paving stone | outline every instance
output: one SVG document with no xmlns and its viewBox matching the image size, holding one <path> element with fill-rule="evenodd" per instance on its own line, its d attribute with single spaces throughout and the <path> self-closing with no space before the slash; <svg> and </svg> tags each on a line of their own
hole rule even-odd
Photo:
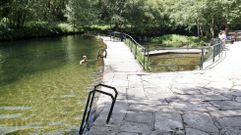
<svg viewBox="0 0 241 135">
<path fill-rule="evenodd" d="M 221 110 L 239 110 L 241 106 L 241 103 L 230 101 L 211 101 L 210 103 Z"/>
<path fill-rule="evenodd" d="M 210 135 L 210 134 L 196 129 L 190 128 L 186 128 L 186 135 Z"/>
<path fill-rule="evenodd" d="M 112 86 L 116 87 L 117 86 L 129 87 L 128 86 L 128 81 L 126 80 L 115 80 L 112 82 Z"/>
<path fill-rule="evenodd" d="M 220 95 L 178 95 L 178 98 L 180 98 L 182 102 L 183 101 L 193 102 L 197 101 L 201 102 L 206 101 L 217 101 L 230 100 L 230 99 Z"/>
<path fill-rule="evenodd" d="M 143 135 L 140 133 L 136 133 L 124 132 L 119 132 L 121 133 L 117 133 L 117 135 Z"/>
<path fill-rule="evenodd" d="M 194 111 L 199 111 L 203 112 L 208 111 L 212 111 L 217 110 L 216 107 L 214 107 L 208 103 L 202 102 L 173 102 L 169 104 L 171 105 L 170 106 L 179 111 L 185 112 Z"/>
<path fill-rule="evenodd" d="M 224 92 L 219 95 L 221 95 L 228 98 L 229 100 L 233 101 L 234 100 L 236 96 L 235 96 L 231 94 L 229 93 L 231 92 Z"/>
<path fill-rule="evenodd" d="M 127 115 L 126 113 L 126 117 L 125 119 L 126 121 L 135 122 L 147 123 L 151 124 L 153 121 L 152 122 L 153 118 L 153 113 L 151 112 L 142 112 L 141 110 L 139 111 L 128 111 Z"/>
<path fill-rule="evenodd" d="M 106 69 L 104 73 L 106 75 L 103 76 L 103 80 L 104 84 L 107 84 L 107 82 L 111 82 L 112 83 L 114 76 L 115 75 L 111 73 L 113 72 L 108 72 L 108 74 Z"/>
<path fill-rule="evenodd" d="M 142 123 L 128 122 L 126 120 L 120 128 L 120 132 L 133 132 L 142 133 L 143 135 L 150 134 L 151 130 L 152 130 L 152 126 L 147 124 Z"/>
<path fill-rule="evenodd" d="M 186 87 L 181 86 L 180 85 L 178 89 L 176 86 L 174 88 L 170 88 L 172 89 L 170 90 L 176 94 L 185 95 L 200 95 L 201 94 L 200 89 L 194 88 L 193 85 L 190 89 L 190 86 L 185 88 Z"/>
<path fill-rule="evenodd" d="M 219 132 L 217 128 L 214 124 L 214 123 L 210 117 L 207 113 L 194 112 L 190 112 L 188 113 L 187 113 L 183 116 L 184 122 L 185 123 L 187 128 L 192 128 L 196 129 L 210 133 L 217 133 Z"/>
<path fill-rule="evenodd" d="M 221 90 L 217 88 L 212 87 L 208 87 L 207 86 L 200 88 L 200 92 L 203 94 L 208 95 L 218 95 L 224 92 L 224 91 Z"/>
<path fill-rule="evenodd" d="M 152 131 L 151 135 L 186 135 L 184 131 L 185 130 L 179 130 L 177 131 L 168 131 L 170 132 L 166 131 Z"/>
<path fill-rule="evenodd" d="M 150 135 L 173 135 L 173 133 L 171 132 L 166 131 L 154 130 L 156 131 L 152 131 Z"/>
<path fill-rule="evenodd" d="M 237 102 L 241 103 L 241 97 L 237 97 L 236 100 Z"/>
<path fill-rule="evenodd" d="M 171 80 L 167 78 L 158 78 L 150 77 L 152 78 L 141 77 L 143 78 L 142 81 L 143 79 L 143 84 L 145 88 L 147 87 L 154 86 L 163 87 L 167 87 L 171 85 L 173 83 L 172 80 Z"/>
<path fill-rule="evenodd" d="M 155 129 L 157 129 L 163 131 L 171 131 L 177 128 L 179 129 L 183 129 L 182 120 L 181 115 L 177 113 L 173 112 L 156 112 L 155 115 Z"/>
<path fill-rule="evenodd" d="M 241 135 L 241 127 L 237 127 L 235 128 L 226 128 L 222 129 L 221 134 L 222 135 Z"/>
<path fill-rule="evenodd" d="M 142 98 L 143 99 L 144 98 L 145 100 L 146 96 L 142 87 L 138 87 L 140 88 L 129 88 L 127 89 L 128 99 L 133 99 L 133 98 L 135 99 L 138 98 L 136 99 L 140 98 L 138 99 Z"/>
<path fill-rule="evenodd" d="M 217 120 L 221 125 L 223 127 L 240 127 L 241 129 L 241 116 L 235 116 L 233 117 L 225 117 L 217 119 Z"/>
<path fill-rule="evenodd" d="M 124 118 L 126 115 L 128 109 L 128 105 L 127 102 L 121 101 L 123 102 L 117 101 L 114 107 L 110 121 L 111 124 L 117 125 L 119 126 L 122 122 L 124 119 Z"/>
<path fill-rule="evenodd" d="M 208 85 L 210 87 L 218 88 L 221 89 L 232 88 L 233 84 L 234 83 L 226 79 L 218 80 L 217 79 L 219 78 L 215 78 L 216 82 L 213 82 Z"/>
<path fill-rule="evenodd" d="M 128 73 L 114 73 L 114 75 L 113 79 L 116 80 L 128 80 Z"/>
<path fill-rule="evenodd" d="M 233 87 L 231 88 L 233 89 L 241 92 L 241 83 L 239 84 L 237 84 Z M 241 78 L 239 79 L 237 79 L 235 83 L 238 83 L 241 79 Z"/>
<path fill-rule="evenodd" d="M 229 92 L 231 96 L 232 95 L 237 97 L 241 97 L 241 90 L 233 90 Z"/>
<path fill-rule="evenodd" d="M 241 116 L 241 110 L 225 110 L 221 111 L 212 111 L 209 113 L 213 116 L 218 117 L 216 118 L 224 117 L 228 117 Z"/>
<path fill-rule="evenodd" d="M 172 91 L 168 88 L 156 87 L 146 87 L 145 89 L 144 87 L 145 94 L 146 92 L 147 97 L 153 100 L 157 100 L 164 99 L 166 98 L 175 96 Z"/>
<path fill-rule="evenodd" d="M 158 105 L 154 104 L 139 103 L 131 103 L 129 106 L 129 110 L 134 110 L 145 111 L 154 112 L 160 110 L 162 108 L 166 108 L 170 107 L 166 104 L 168 103 L 162 102 L 157 102 L 159 103 Z"/>
<path fill-rule="evenodd" d="M 99 102 L 98 108 L 103 109 L 90 133 L 94 135 L 112 135 L 117 134 L 124 135 L 128 134 L 133 135 L 171 135 L 170 131 L 176 128 L 184 129 L 181 115 L 178 113 L 184 113 L 183 118 L 185 123 L 186 135 L 205 135 L 209 134 L 216 135 L 241 135 L 240 127 L 241 115 L 240 103 L 241 93 L 241 74 L 240 70 L 241 64 L 231 59 L 230 55 L 235 56 L 240 53 L 241 46 L 232 46 L 226 60 L 222 62 L 211 70 L 184 72 L 155 73 L 143 73 L 141 68 L 129 51 L 129 47 L 125 46 L 122 48 L 124 44 L 120 42 L 116 42 L 111 46 L 112 42 L 108 42 L 108 56 L 105 60 L 105 69 L 103 79 L 104 83 L 118 88 L 119 95 L 113 113 L 111 120 L 109 124 L 104 124 L 109 110 L 110 101 L 109 98 L 104 97 L 100 97 L 101 102 Z M 223 129 L 220 134 L 216 126 Z M 204 112 L 209 112 L 213 119 L 206 113 Z M 153 118 L 152 112 L 156 112 Z"/>
<path fill-rule="evenodd" d="M 95 127 L 91 127 L 91 130 L 86 134 L 91 135 L 115 135 L 118 131 L 116 127 L 106 126 L 93 126 Z"/>
<path fill-rule="evenodd" d="M 142 86 L 142 83 L 141 76 L 137 75 L 128 75 L 129 87 L 130 88 L 135 88 L 137 86 Z"/>
</svg>

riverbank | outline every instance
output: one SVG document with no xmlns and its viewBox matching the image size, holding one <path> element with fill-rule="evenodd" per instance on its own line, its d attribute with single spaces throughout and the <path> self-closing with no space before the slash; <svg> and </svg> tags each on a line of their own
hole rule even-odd
<svg viewBox="0 0 241 135">
<path fill-rule="evenodd" d="M 66 35 L 84 33 L 82 32 L 84 31 L 75 29 L 73 25 L 66 23 L 54 23 L 40 22 L 36 22 L 34 23 L 30 23 L 25 26 L 21 28 L 10 27 L 10 26 L 4 24 L 0 24 L 0 41 L 12 40 L 23 39 L 35 38 L 40 37 L 59 36 Z"/>
<path fill-rule="evenodd" d="M 99 135 L 116 134 L 120 135 L 129 134 L 148 134 L 152 135 L 165 134 L 174 134 L 187 135 L 200 134 L 204 135 L 213 134 L 238 134 L 240 131 L 241 112 L 240 108 L 241 104 L 241 85 L 240 80 L 241 73 L 239 69 L 241 64 L 237 62 L 240 56 L 241 46 L 241 42 L 226 47 L 226 58 L 221 62 L 211 69 L 199 71 L 174 72 L 166 73 L 148 73 L 142 72 L 134 58 L 121 51 L 120 47 L 127 48 L 122 42 L 112 42 L 105 39 L 108 49 L 109 56 L 105 61 L 105 67 L 103 83 L 116 87 L 119 93 L 109 125 L 105 123 L 110 103 L 110 99 L 103 97 L 99 99 L 99 105 L 97 109 L 103 108 L 90 131 L 89 134 L 94 135 Z M 128 66 L 125 62 L 130 61 Z M 125 58 L 126 55 L 130 57 Z M 131 54 L 130 50 L 128 53 Z"/>
</svg>

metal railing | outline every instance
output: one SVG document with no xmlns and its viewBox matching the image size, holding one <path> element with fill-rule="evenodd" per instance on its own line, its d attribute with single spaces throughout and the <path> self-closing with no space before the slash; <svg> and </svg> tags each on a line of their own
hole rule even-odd
<svg viewBox="0 0 241 135">
<path fill-rule="evenodd" d="M 114 41 L 123 41 L 129 47 L 135 58 L 138 61 L 145 71 L 152 71 L 153 67 L 157 69 L 169 69 L 166 71 L 175 71 L 185 69 L 186 66 L 188 70 L 193 70 L 198 68 L 202 70 L 203 69 L 207 66 L 212 64 L 218 60 L 223 50 L 223 46 L 224 46 L 221 40 L 217 39 L 212 40 L 212 43 L 211 43 L 207 46 L 191 48 L 187 46 L 188 47 L 182 48 L 161 47 L 153 48 L 155 49 L 148 47 L 150 46 L 144 46 L 140 44 L 131 36 L 125 33 L 114 31 L 108 31 L 107 35 L 111 37 Z M 157 65 L 153 64 L 152 59 L 153 54 L 151 53 L 154 51 L 167 51 L 167 50 L 171 51 L 162 54 L 176 54 L 178 55 L 175 57 L 170 56 L 172 57 L 158 58 L 161 60 L 166 59 L 170 59 L 169 63 L 166 63 Z M 198 54 L 198 58 L 196 58 L 197 56 L 181 56 L 181 58 L 178 54 L 184 54 L 186 53 L 179 53 L 178 50 L 198 50 L 198 52 L 192 53 L 191 53 L 187 51 L 186 54 Z M 171 62 L 171 59 L 175 61 L 181 61 L 183 60 L 187 62 L 187 64 L 183 64 L 183 63 L 179 64 L 175 62 Z M 188 61 L 193 61 L 193 59 L 198 59 L 194 61 L 197 63 L 188 63 Z M 210 63 L 210 59 L 212 60 Z"/>
<path fill-rule="evenodd" d="M 205 62 L 206 64 L 205 68 L 206 67 L 207 67 L 212 64 L 219 60 L 221 57 L 221 55 L 224 50 L 224 46 L 225 46 L 223 42 L 219 39 L 215 39 L 214 43 L 207 47 L 203 47 L 202 49 L 201 58 L 201 62 L 200 66 L 202 70 L 203 69 Z"/>
<path fill-rule="evenodd" d="M 229 39 L 227 40 L 236 41 L 241 41 L 241 30 L 236 30 L 228 32 L 228 35 Z"/>
<path fill-rule="evenodd" d="M 148 53 L 148 49 L 144 47 L 140 44 L 131 36 L 125 33 L 115 31 L 111 31 L 113 32 L 110 32 L 111 37 L 114 37 L 122 41 L 129 47 L 135 58 L 140 64 L 146 72 L 147 70 L 148 72 L 148 59 L 147 55 Z"/>
<path fill-rule="evenodd" d="M 204 69 L 204 63 L 206 63 L 208 60 L 210 65 L 211 64 L 215 62 L 219 59 L 221 58 L 221 54 L 223 50 L 223 42 L 217 39 L 212 45 L 200 47 L 186 48 L 162 48 L 150 49 L 149 52 L 150 55 L 149 56 L 154 54 L 151 52 L 166 52 L 162 54 L 166 54 L 164 58 L 160 57 L 159 58 L 160 61 L 164 61 L 163 64 L 155 65 L 153 65 L 151 61 L 148 63 L 150 63 L 149 66 L 152 67 L 161 68 L 165 68 L 170 71 L 180 70 L 183 69 L 192 70 L 197 69 L 198 66 L 200 70 Z M 205 66 L 208 66 L 207 63 Z M 167 61 L 167 63 L 164 62 Z M 150 58 L 148 59 L 151 60 Z M 168 61 L 166 60 L 169 59 Z M 210 61 L 211 59 L 211 63 Z"/>
<path fill-rule="evenodd" d="M 107 85 L 101 84 L 99 84 L 94 87 L 94 90 L 90 91 L 88 96 L 86 105 L 82 120 L 79 132 L 79 135 L 81 135 L 85 132 L 86 128 L 88 130 L 90 129 L 89 120 L 90 115 L 92 108 L 94 99 L 96 92 L 106 95 L 111 97 L 112 101 L 109 112 L 107 118 L 106 123 L 108 124 L 113 111 L 114 105 L 115 104 L 118 93 L 115 87 L 112 87 Z M 111 89 L 115 92 L 115 95 L 111 95 L 113 94 L 97 89 L 100 87 L 103 87 Z"/>
</svg>

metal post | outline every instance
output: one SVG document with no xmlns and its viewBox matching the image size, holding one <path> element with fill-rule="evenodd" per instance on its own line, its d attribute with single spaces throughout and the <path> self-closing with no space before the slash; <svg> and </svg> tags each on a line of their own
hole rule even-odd
<svg viewBox="0 0 241 135">
<path fill-rule="evenodd" d="M 222 44 L 220 42 L 219 47 L 219 58 L 220 60 L 222 50 L 221 49 Z"/>
<path fill-rule="evenodd" d="M 200 69 L 202 70 L 203 69 L 204 57 L 204 49 L 202 47 L 201 51 L 201 55 L 200 64 Z"/>
<path fill-rule="evenodd" d="M 117 96 L 117 94 L 116 94 L 114 99 L 111 105 L 111 106 L 110 110 L 108 114 L 106 123 L 108 124 L 111 116 L 112 114 L 112 113 L 115 103 Z"/>
<path fill-rule="evenodd" d="M 88 96 L 88 97 L 85 109 L 83 116 L 82 121 L 80 128 L 79 134 L 82 135 L 83 134 L 83 130 L 85 119 L 85 117 L 89 107 L 89 101 L 91 97 L 92 93 L 91 91 Z"/>
<path fill-rule="evenodd" d="M 148 71 L 149 69 L 149 45 L 148 45 L 146 50 L 147 56 L 146 62 L 147 68 Z"/>
<path fill-rule="evenodd" d="M 135 44 L 135 50 L 134 55 L 136 60 L 137 57 L 136 54 L 137 56 L 137 44 L 133 43 Z"/>
<path fill-rule="evenodd" d="M 128 46 L 130 47 L 131 53 L 132 51 L 131 42 L 129 38 L 128 40 L 129 44 Z"/>
<path fill-rule="evenodd" d="M 95 95 L 95 91 L 94 91 L 91 98 L 89 110 L 87 114 L 86 120 L 88 123 L 89 118 L 92 108 L 93 102 Z"/>
<path fill-rule="evenodd" d="M 143 53 L 144 59 L 143 63 L 144 69 L 146 72 L 146 58 L 145 53 L 146 55 L 146 49 L 144 49 L 144 55 Z"/>
<path fill-rule="evenodd" d="M 216 48 L 214 44 L 213 49 L 213 62 L 215 62 L 215 54 L 216 56 L 215 52 L 215 48 Z"/>
</svg>

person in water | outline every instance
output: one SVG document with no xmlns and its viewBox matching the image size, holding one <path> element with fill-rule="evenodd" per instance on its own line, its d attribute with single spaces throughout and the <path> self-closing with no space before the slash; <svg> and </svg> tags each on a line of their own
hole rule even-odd
<svg viewBox="0 0 241 135">
<path fill-rule="evenodd" d="M 83 64 L 87 64 L 88 60 L 87 61 L 87 56 L 84 55 L 82 58 L 82 60 L 80 60 L 80 64 L 82 65 Z"/>
</svg>

